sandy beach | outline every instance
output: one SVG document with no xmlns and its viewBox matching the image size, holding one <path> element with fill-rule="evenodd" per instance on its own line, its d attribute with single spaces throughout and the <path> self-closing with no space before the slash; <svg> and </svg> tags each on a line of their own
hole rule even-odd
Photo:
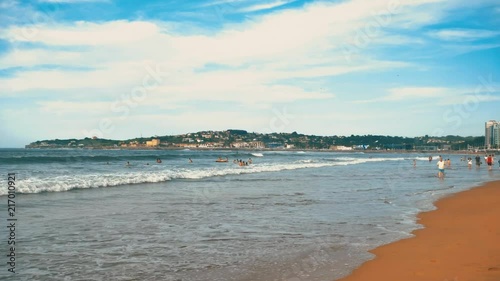
<svg viewBox="0 0 500 281">
<path fill-rule="evenodd" d="M 414 231 L 414 237 L 379 247 L 372 251 L 376 258 L 363 264 L 350 275 L 339 281 L 482 281 L 500 281 L 500 181 L 487 183 L 483 186 L 459 193 L 439 200 L 436 204 L 437 210 L 418 214 L 419 221 L 425 228 Z"/>
</svg>

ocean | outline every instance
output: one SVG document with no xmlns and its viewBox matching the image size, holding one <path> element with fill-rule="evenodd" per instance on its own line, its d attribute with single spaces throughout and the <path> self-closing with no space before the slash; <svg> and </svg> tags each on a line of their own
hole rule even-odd
<svg viewBox="0 0 500 281">
<path fill-rule="evenodd" d="M 477 186 L 483 182 L 500 179 L 500 170 L 488 171 L 486 166 L 468 168 L 467 163 L 459 160 L 465 155 L 442 154 L 452 162 L 444 180 L 437 179 L 436 152 L 431 163 L 428 159 L 430 154 L 414 153 L 403 154 L 391 153 L 283 151 L 171 150 L 0 149 L 0 170 L 2 174 L 0 221 L 7 226 L 8 173 L 15 173 L 15 242 L 15 276 L 2 266 L 0 280 L 152 280 L 183 281 L 206 280 L 261 281 L 282 280 L 291 281 L 334 280 L 343 276 L 373 256 L 367 252 L 380 245 L 409 237 L 412 231 L 421 227 L 416 220 L 417 213 L 434 209 L 432 203 L 441 197 Z M 8 262 L 7 227 L 2 227 L 1 264 Z M 234 164 L 233 159 L 254 160 L 247 167 Z M 227 163 L 215 163 L 218 157 L 230 159 Z M 158 157 L 163 163 L 155 163 Z"/>
</svg>

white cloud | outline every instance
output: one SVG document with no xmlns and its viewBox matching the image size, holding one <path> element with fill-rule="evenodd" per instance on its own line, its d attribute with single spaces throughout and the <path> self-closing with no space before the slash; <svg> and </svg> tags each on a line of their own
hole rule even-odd
<svg viewBox="0 0 500 281">
<path fill-rule="evenodd" d="M 126 44 L 141 44 L 145 40 L 159 34 L 159 27 L 153 23 L 141 21 L 130 22 L 121 20 L 103 23 L 77 22 L 73 25 L 52 26 L 44 25 L 23 26 L 11 28 L 0 34 L 0 36 L 10 41 L 25 42 L 36 42 L 54 46 L 104 46 L 109 45 L 126 47 Z M 29 35 L 26 34 L 29 28 Z"/>
<path fill-rule="evenodd" d="M 95 102 L 83 101 L 73 102 L 58 100 L 54 101 L 48 101 L 38 102 L 39 106 L 40 112 L 53 114 L 58 115 L 63 115 L 67 114 L 76 115 L 87 115 L 98 116 L 109 111 L 109 103 L 105 102 Z"/>
<path fill-rule="evenodd" d="M 373 39 L 372 43 L 375 44 L 384 46 L 385 45 L 393 45 L 397 46 L 408 45 L 418 45 L 422 46 L 426 44 L 426 42 L 424 39 L 413 36 L 409 36 L 400 34 L 393 34 L 385 33 Z"/>
<path fill-rule="evenodd" d="M 127 63 L 110 65 L 107 69 L 100 69 L 89 71 L 48 70 L 43 70 L 27 71 L 19 73 L 13 77 L 9 77 L 0 79 L 0 96 L 15 96 L 17 92 L 32 90 L 46 91 L 47 90 L 66 90 L 89 89 L 106 89 L 110 90 L 115 89 L 119 90 L 124 86 L 128 86 L 141 85 L 141 80 L 147 73 L 140 61 L 135 63 Z"/>
<path fill-rule="evenodd" d="M 185 36 L 169 32 L 165 24 L 141 21 L 117 21 L 101 23 L 80 22 L 62 25 L 39 25 L 32 27 L 37 31 L 34 37 L 21 36 L 23 27 L 13 27 L 3 32 L 1 36 L 11 41 L 39 43 L 50 46 L 67 46 L 63 51 L 50 48 L 29 50 L 19 49 L 0 59 L 0 63 L 9 67 L 47 65 L 59 65 L 60 69 L 17 72 L 14 76 L 1 79 L 0 88 L 12 95 L 19 91 L 40 90 L 74 90 L 84 88 L 107 89 L 111 94 L 140 84 L 146 73 L 142 62 L 146 59 L 160 65 L 165 72 L 179 71 L 188 74 L 182 84 L 176 83 L 161 86 L 165 92 L 169 93 L 180 88 L 185 96 L 202 98 L 201 93 L 209 91 L 215 99 L 228 96 L 225 91 L 230 88 L 231 97 L 269 90 L 268 94 L 256 99 L 272 101 L 283 99 L 283 90 L 286 86 L 281 80 L 298 78 L 308 79 L 376 69 L 407 66 L 403 63 L 376 61 L 368 57 L 359 59 L 355 65 L 345 60 L 342 50 L 342 42 L 353 33 L 374 10 L 389 10 L 385 1 L 377 0 L 367 5 L 358 1 L 350 3 L 309 5 L 303 11 L 293 10 L 266 16 L 255 22 L 228 26 L 216 35 L 197 35 Z M 238 70 L 200 74 L 192 70 L 214 63 L 236 66 Z M 295 87 L 286 89 L 290 94 L 284 100 L 327 98 Z M 82 67 L 88 67 L 90 71 L 67 71 L 63 67 Z M 210 84 L 205 79 L 213 74 L 210 81 L 221 80 Z M 226 79 L 214 78 L 215 74 Z M 332 13 L 340 16 L 331 17 Z M 195 87 L 191 84 L 205 86 Z"/>
<path fill-rule="evenodd" d="M 333 98 L 334 93 L 312 91 L 296 85 L 288 85 L 287 80 L 298 79 L 305 80 L 358 72 L 407 67 L 406 63 L 395 61 L 381 61 L 371 57 L 366 46 L 359 51 L 356 63 L 352 63 L 344 57 L 343 44 L 353 38 L 371 22 L 375 22 L 374 14 L 386 15 L 383 28 L 396 28 L 403 23 L 408 23 L 408 12 L 438 0 L 415 0 L 395 5 L 385 0 L 364 1 L 354 0 L 349 2 L 308 4 L 302 10 L 286 10 L 259 17 L 255 21 L 226 26 L 216 34 L 183 35 L 173 32 L 165 22 L 131 21 L 120 20 L 100 23 L 87 22 L 38 24 L 29 27 L 34 31 L 31 36 L 24 36 L 23 31 L 26 27 L 14 26 L 0 32 L 0 38 L 15 42 L 31 42 L 49 47 L 30 49 L 17 49 L 0 58 L 0 64 L 7 67 L 36 67 L 46 65 L 56 65 L 60 68 L 48 70 L 43 69 L 20 71 L 9 77 L 0 77 L 0 95 L 12 96 L 31 91 L 53 92 L 60 99 L 60 93 L 79 91 L 86 88 L 90 92 L 99 89 L 102 99 L 112 100 L 123 94 L 129 94 L 132 88 L 142 85 L 142 81 L 148 74 L 143 65 L 147 64 L 154 69 L 158 64 L 162 72 L 169 73 L 144 102 L 145 105 L 169 104 L 169 106 L 179 106 L 184 102 L 192 100 L 229 101 L 264 107 L 270 103 Z M 373 38 L 368 44 L 380 44 L 407 41 L 409 38 L 393 36 L 385 30 Z M 400 89 L 399 93 L 392 93 L 385 99 L 414 98 L 408 89 Z M 216 67 L 202 72 L 203 67 L 213 63 L 234 67 L 230 70 L 222 70 Z M 67 70 L 84 66 L 90 70 L 73 71 Z M 425 17 L 435 17 L 438 12 L 430 11 Z M 280 0 L 267 7 L 287 3 Z M 91 92 L 92 99 L 98 99 Z M 428 18 L 416 22 L 423 23 Z"/>
<path fill-rule="evenodd" d="M 424 99 L 434 98 L 438 99 L 451 94 L 453 90 L 451 89 L 440 87 L 401 87 L 397 88 L 392 88 L 387 90 L 388 94 L 384 96 L 378 98 L 363 100 L 357 100 L 353 103 L 369 103 L 387 101 L 391 102 Z"/>
<path fill-rule="evenodd" d="M 272 3 L 259 4 L 244 8 L 239 11 L 243 12 L 252 12 L 270 9 L 285 5 L 286 4 L 293 2 L 294 1 L 287 1 L 277 0 L 279 1 L 271 2 Z"/>
<path fill-rule="evenodd" d="M 378 98 L 353 101 L 354 103 L 361 104 L 380 102 L 412 102 L 411 106 L 422 109 L 435 106 L 445 106 L 461 104 L 487 102 L 500 101 L 500 96 L 494 93 L 478 92 L 472 88 L 458 88 L 436 87 L 401 87 L 385 90 L 389 94 Z"/>
<path fill-rule="evenodd" d="M 486 30 L 476 29 L 444 29 L 441 30 L 429 32 L 429 35 L 436 38 L 447 41 L 471 41 L 495 37 L 500 35 L 499 31 Z"/>
</svg>

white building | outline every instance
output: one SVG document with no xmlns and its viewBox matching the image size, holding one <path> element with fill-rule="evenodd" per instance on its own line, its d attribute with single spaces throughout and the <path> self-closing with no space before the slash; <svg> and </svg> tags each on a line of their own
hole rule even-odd
<svg viewBox="0 0 500 281">
<path fill-rule="evenodd" d="M 485 123 L 485 148 L 489 149 L 494 148 L 500 148 L 500 122 L 498 122 L 494 120 L 491 120 Z"/>
<path fill-rule="evenodd" d="M 337 150 L 344 151 L 353 150 L 353 147 L 349 147 L 340 145 L 334 145 L 329 148 L 332 150 Z"/>
</svg>

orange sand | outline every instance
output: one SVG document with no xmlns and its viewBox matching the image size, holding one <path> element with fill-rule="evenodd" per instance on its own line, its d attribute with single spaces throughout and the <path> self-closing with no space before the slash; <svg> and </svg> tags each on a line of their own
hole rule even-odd
<svg viewBox="0 0 500 281">
<path fill-rule="evenodd" d="M 416 236 L 411 238 L 395 242 L 375 249 L 371 252 L 376 255 L 376 259 L 366 262 L 349 276 L 338 281 L 500 281 L 500 181 L 488 183 L 484 186 L 465 191 L 440 200 L 435 204 L 438 209 L 434 211 L 418 214 L 419 221 L 425 228 L 413 232 Z"/>
</svg>

